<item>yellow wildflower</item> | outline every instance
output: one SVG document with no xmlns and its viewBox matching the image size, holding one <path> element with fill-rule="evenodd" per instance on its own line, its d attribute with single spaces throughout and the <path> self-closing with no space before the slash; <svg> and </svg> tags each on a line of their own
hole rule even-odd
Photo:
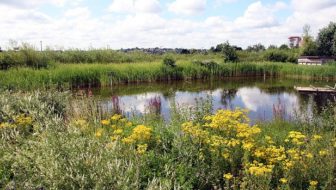
<svg viewBox="0 0 336 190">
<path fill-rule="evenodd" d="M 271 165 L 265 165 L 262 163 L 254 162 L 254 164 L 251 164 L 249 168 L 248 167 L 248 172 L 253 175 L 258 176 L 264 176 L 272 173 L 273 167 L 275 166 Z"/>
<path fill-rule="evenodd" d="M 114 131 L 113 134 L 118 135 L 122 134 L 123 132 L 123 130 L 122 129 L 118 129 Z"/>
<path fill-rule="evenodd" d="M 314 187 L 317 186 L 318 182 L 319 181 L 312 180 L 312 182 L 311 180 L 309 184 Z"/>
<path fill-rule="evenodd" d="M 101 137 L 103 133 L 103 129 L 99 128 L 95 133 L 95 137 L 99 138 L 100 137 Z"/>
<path fill-rule="evenodd" d="M 143 154 L 147 151 L 148 145 L 146 144 L 139 144 L 137 147 L 137 153 L 139 154 Z"/>
<path fill-rule="evenodd" d="M 122 141 L 127 144 L 131 144 L 137 141 L 146 141 L 150 140 L 152 133 L 152 129 L 143 125 L 139 125 L 133 129 L 131 135 L 123 139 Z"/>
<path fill-rule="evenodd" d="M 313 139 L 314 141 L 318 141 L 318 140 L 322 139 L 322 136 L 318 135 L 313 135 Z"/>
<path fill-rule="evenodd" d="M 121 120 L 120 118 L 120 122 L 124 122 L 123 123 L 127 122 L 127 119 L 126 118 L 122 118 Z"/>
<path fill-rule="evenodd" d="M 116 141 L 118 138 L 118 136 L 112 136 L 110 137 L 111 141 Z"/>
<path fill-rule="evenodd" d="M 25 114 L 23 114 L 19 115 L 17 118 L 16 116 L 15 122 L 16 124 L 21 125 L 28 125 L 32 124 L 32 118 L 28 116 L 25 116 Z"/>
<path fill-rule="evenodd" d="M 294 131 L 290 131 L 288 137 L 291 141 L 292 143 L 296 145 L 300 145 L 304 144 L 304 142 L 305 138 L 307 137 L 300 132 Z"/>
<path fill-rule="evenodd" d="M 285 178 L 280 178 L 279 182 L 281 182 L 283 184 L 287 184 L 288 180 Z"/>
<path fill-rule="evenodd" d="M 230 173 L 226 173 L 228 174 L 224 174 L 223 177 L 228 180 L 231 180 L 233 177 L 234 176 Z"/>
<path fill-rule="evenodd" d="M 101 124 L 106 126 L 110 124 L 110 121 L 108 120 L 103 120 L 102 119 Z"/>
<path fill-rule="evenodd" d="M 306 157 L 310 159 L 313 158 L 313 154 L 308 152 L 307 154 L 306 152 Z"/>
<path fill-rule="evenodd" d="M 222 156 L 226 159 L 230 157 L 230 154 L 228 153 L 223 153 Z"/>
<path fill-rule="evenodd" d="M 320 150 L 319 153 L 320 156 L 324 156 L 328 155 L 328 151 L 324 149 L 325 150 Z"/>
<path fill-rule="evenodd" d="M 121 119 L 123 117 L 121 115 L 117 114 L 116 114 L 112 116 L 111 119 L 112 120 L 117 121 Z"/>
<path fill-rule="evenodd" d="M 243 142 L 243 146 L 242 144 L 243 149 L 249 151 L 253 148 L 254 144 L 255 143 L 249 142 Z"/>
</svg>

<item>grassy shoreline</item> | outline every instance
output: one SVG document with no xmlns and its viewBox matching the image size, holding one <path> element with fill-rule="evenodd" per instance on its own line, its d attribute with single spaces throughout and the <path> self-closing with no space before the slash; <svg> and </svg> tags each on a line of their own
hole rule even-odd
<svg viewBox="0 0 336 190">
<path fill-rule="evenodd" d="M 4 71 L 0 71 L 0 86 L 6 89 L 31 89 L 55 87 L 60 87 L 65 88 L 110 86 L 123 83 L 150 82 L 161 81 L 187 80 L 232 77 L 263 76 L 305 79 L 319 79 L 336 80 L 336 67 L 332 65 L 318 66 L 305 66 L 288 63 L 257 62 L 245 63 L 219 63 L 213 66 L 204 66 L 185 61 L 186 62 L 177 62 L 177 67 L 168 67 L 159 62 L 143 63 L 98 64 L 54 64 L 54 67 L 47 69 L 15 68 Z"/>
</svg>

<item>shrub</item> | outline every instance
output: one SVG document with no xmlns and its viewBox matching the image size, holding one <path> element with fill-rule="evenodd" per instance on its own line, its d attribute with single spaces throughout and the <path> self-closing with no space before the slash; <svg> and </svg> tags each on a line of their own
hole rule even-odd
<svg viewBox="0 0 336 190">
<path fill-rule="evenodd" d="M 290 62 L 294 63 L 297 62 L 297 56 L 295 52 L 291 52 L 290 50 L 286 51 L 280 50 L 269 50 L 264 54 L 264 58 L 266 61 L 279 62 Z"/>
<path fill-rule="evenodd" d="M 0 69 L 2 70 L 6 70 L 12 67 L 20 66 L 24 64 L 25 61 L 24 58 L 20 52 L 8 51 L 9 52 L 5 52 L 1 53 L 0 60 Z"/>
<path fill-rule="evenodd" d="M 227 42 L 223 44 L 223 48 L 222 51 L 224 55 L 224 62 L 236 62 L 238 61 L 238 57 L 236 51 L 229 43 L 230 42 Z"/>
<path fill-rule="evenodd" d="M 279 51 L 270 51 L 265 54 L 265 58 L 267 61 L 282 62 L 286 62 L 288 57 L 286 53 Z"/>
<path fill-rule="evenodd" d="M 203 60 L 205 61 L 194 60 L 192 63 L 196 65 L 197 65 L 208 68 L 209 69 L 214 69 L 218 67 L 219 66 L 218 63 L 212 60 Z"/>
<path fill-rule="evenodd" d="M 49 64 L 50 61 L 46 54 L 43 52 L 39 52 L 27 45 L 23 45 L 22 49 L 20 51 L 24 58 L 25 66 L 39 69 L 40 68 L 47 68 Z"/>
<path fill-rule="evenodd" d="M 171 56 L 165 56 L 163 59 L 163 64 L 170 67 L 176 67 L 176 63 L 175 59 Z"/>
</svg>

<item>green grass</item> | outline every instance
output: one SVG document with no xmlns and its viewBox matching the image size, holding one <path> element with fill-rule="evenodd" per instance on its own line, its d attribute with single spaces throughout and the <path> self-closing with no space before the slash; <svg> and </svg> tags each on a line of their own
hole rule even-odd
<svg viewBox="0 0 336 190">
<path fill-rule="evenodd" d="M 336 80 L 336 66 L 332 65 L 318 66 L 305 66 L 287 63 L 275 63 L 269 62 L 253 63 L 220 63 L 213 67 L 209 67 L 196 64 L 189 61 L 178 61 L 175 68 L 165 66 L 160 62 L 155 62 L 108 64 L 55 64 L 54 67 L 47 69 L 15 68 L 4 71 L 0 71 L 0 84 L 3 88 L 12 89 L 30 89 L 56 87 L 68 88 L 86 86 L 112 86 L 116 84 L 125 83 L 149 82 L 160 81 L 183 80 L 206 79 L 213 78 L 230 77 L 263 76 L 284 77 L 309 79 L 325 79 Z"/>
</svg>

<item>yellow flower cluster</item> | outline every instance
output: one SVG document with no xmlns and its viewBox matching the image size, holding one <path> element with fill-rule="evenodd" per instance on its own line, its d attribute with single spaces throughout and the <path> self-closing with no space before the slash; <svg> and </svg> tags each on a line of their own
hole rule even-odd
<svg viewBox="0 0 336 190">
<path fill-rule="evenodd" d="M 315 186 L 317 186 L 318 182 L 319 181 L 312 180 L 312 182 L 311 180 L 309 184 L 314 187 Z"/>
<path fill-rule="evenodd" d="M 146 141 L 150 140 L 152 133 L 152 129 L 143 125 L 137 125 L 133 130 L 131 135 L 127 137 L 122 139 L 122 143 L 123 142 L 127 144 L 133 144 L 140 141 Z"/>
<path fill-rule="evenodd" d="M 127 145 L 131 145 L 138 154 L 143 154 L 147 151 L 149 147 L 148 143 L 152 140 L 153 133 L 152 128 L 144 125 L 140 125 L 134 126 L 133 123 L 122 117 L 121 115 L 116 114 L 108 119 L 101 120 L 102 127 L 95 130 L 94 136 L 98 138 L 109 137 L 110 141 L 115 142 L 121 142 Z M 111 143 L 109 143 L 110 147 L 112 147 Z"/>
<path fill-rule="evenodd" d="M 116 114 L 111 117 L 107 119 L 101 120 L 100 124 L 102 125 L 101 128 L 96 129 L 95 132 L 95 137 L 99 138 L 103 136 L 110 136 L 111 141 L 115 141 L 122 138 L 126 135 L 125 132 L 126 129 L 132 127 L 133 124 L 126 119 L 127 118 L 122 118 L 122 116 L 118 114 Z M 87 123 L 80 120 L 76 122 L 79 124 L 80 128 L 83 128 L 83 126 L 87 126 L 88 125 Z"/>
<path fill-rule="evenodd" d="M 239 160 L 239 164 L 243 166 L 247 174 L 258 177 L 268 177 L 273 174 L 273 170 L 278 172 L 280 169 L 284 176 L 288 177 L 292 173 L 297 171 L 304 172 L 309 168 L 314 167 L 314 159 L 323 159 L 327 160 L 332 154 L 330 149 L 321 147 L 319 142 L 324 140 L 322 135 L 316 134 L 308 136 L 298 131 L 290 131 L 287 136 L 282 142 L 278 140 L 275 142 L 271 136 L 262 136 L 262 130 L 256 125 L 251 126 L 246 116 L 246 111 L 238 109 L 234 111 L 226 110 L 219 110 L 214 115 L 206 116 L 203 123 L 199 123 L 187 122 L 182 125 L 182 130 L 187 141 L 191 142 L 199 147 L 199 160 L 205 160 L 208 158 L 213 159 L 215 155 L 217 159 L 222 159 L 226 160 L 230 167 L 235 167 L 236 161 Z M 279 184 L 289 184 L 293 178 L 284 178 L 279 179 Z M 223 177 L 228 180 L 232 178 L 231 173 L 224 173 Z M 336 147 L 336 137 L 330 142 L 332 147 Z"/>
<path fill-rule="evenodd" d="M 191 122 L 187 122 L 182 125 L 182 130 L 184 134 L 191 137 L 192 141 L 205 145 L 211 152 L 222 156 L 226 159 L 230 158 L 230 153 L 236 148 L 244 149 L 248 151 L 252 149 L 255 145 L 254 137 L 262 131 L 256 126 L 250 126 L 248 123 L 249 121 L 246 115 L 246 111 L 238 109 L 234 111 L 226 110 L 220 110 L 215 114 L 211 116 L 207 116 L 203 119 L 205 119 L 206 123 L 202 125 L 200 124 L 195 124 L 195 125 Z"/>
<path fill-rule="evenodd" d="M 234 176 L 230 173 L 227 173 L 223 175 L 224 179 L 231 180 L 233 177 Z"/>
<path fill-rule="evenodd" d="M 17 116 L 14 116 L 13 120 L 11 121 L 0 122 L 0 129 L 21 129 L 23 127 L 32 126 L 33 122 L 33 121 L 32 117 L 26 114 L 21 114 Z"/>
<path fill-rule="evenodd" d="M 146 144 L 139 144 L 137 147 L 137 153 L 139 154 L 143 154 L 147 151 L 148 145 Z"/>
<path fill-rule="evenodd" d="M 285 178 L 280 178 L 279 182 L 283 184 L 287 184 L 288 182 L 289 181 Z"/>
<path fill-rule="evenodd" d="M 275 145 L 271 145 L 267 147 L 258 147 L 254 150 L 253 155 L 258 158 L 265 160 L 267 164 L 275 164 L 280 162 L 286 159 L 286 155 L 285 148 L 281 146 L 279 147 L 273 146 Z"/>
<path fill-rule="evenodd" d="M 0 121 L 0 129 L 3 128 L 1 129 L 12 128 L 16 128 L 20 126 L 23 127 L 27 126 L 32 125 L 33 121 L 32 117 L 30 116 L 25 115 L 27 114 L 21 114 L 17 116 L 16 116 L 12 122 L 3 122 L 1 123 Z"/>
<path fill-rule="evenodd" d="M 18 125 L 24 126 L 29 125 L 33 124 L 32 123 L 32 117 L 28 116 L 24 115 L 26 114 L 22 114 L 20 115 L 15 118 L 15 123 Z"/>
<path fill-rule="evenodd" d="M 266 176 L 271 174 L 273 169 L 274 165 L 264 165 L 263 163 L 259 163 L 255 161 L 254 160 L 253 164 L 250 164 L 246 167 L 248 167 L 248 170 L 249 174 L 256 176 Z"/>
<path fill-rule="evenodd" d="M 294 131 L 290 131 L 288 137 L 287 141 L 290 142 L 291 142 L 296 145 L 300 145 L 304 144 L 304 142 L 306 138 L 307 137 L 300 132 Z"/>
</svg>

